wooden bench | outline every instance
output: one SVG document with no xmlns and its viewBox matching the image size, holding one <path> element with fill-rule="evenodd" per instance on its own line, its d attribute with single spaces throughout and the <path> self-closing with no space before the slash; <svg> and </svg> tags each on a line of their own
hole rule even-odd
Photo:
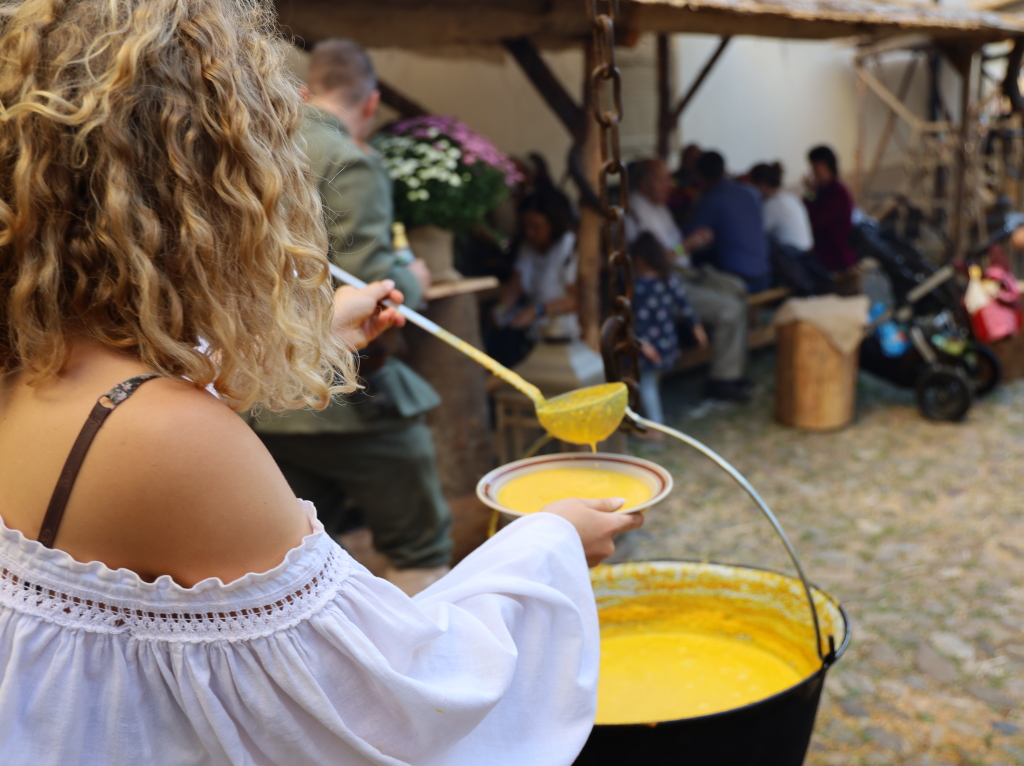
<svg viewBox="0 0 1024 766">
<path fill-rule="evenodd" d="M 773 344 L 775 340 L 775 330 L 770 321 L 766 321 L 763 315 L 764 311 L 776 308 L 792 295 L 787 287 L 777 287 L 748 295 L 747 299 L 748 309 L 748 349 L 753 350 L 763 348 Z M 684 351 L 674 368 L 675 371 L 684 371 L 707 365 L 711 360 L 711 348 L 695 348 Z"/>
</svg>

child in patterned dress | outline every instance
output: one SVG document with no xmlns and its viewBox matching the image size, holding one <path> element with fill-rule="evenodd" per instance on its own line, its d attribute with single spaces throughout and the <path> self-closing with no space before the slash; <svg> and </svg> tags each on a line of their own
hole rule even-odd
<svg viewBox="0 0 1024 766">
<path fill-rule="evenodd" d="M 663 373 L 674 366 L 681 354 L 680 333 L 690 334 L 700 347 L 706 347 L 708 342 L 706 332 L 687 299 L 682 281 L 673 271 L 668 253 L 650 232 L 644 232 L 634 242 L 630 249 L 635 268 L 634 293 L 635 331 L 641 343 L 641 374 L 640 385 L 641 403 L 645 416 L 656 422 L 665 422 L 660 394 L 660 384 Z"/>
</svg>

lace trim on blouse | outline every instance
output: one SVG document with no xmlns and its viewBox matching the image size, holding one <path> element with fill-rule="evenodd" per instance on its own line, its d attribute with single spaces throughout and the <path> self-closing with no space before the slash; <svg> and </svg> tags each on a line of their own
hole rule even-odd
<svg viewBox="0 0 1024 766">
<path fill-rule="evenodd" d="M 223 600 L 211 604 L 208 592 L 196 599 L 195 610 L 189 610 L 187 605 L 147 604 L 143 597 L 134 603 L 111 599 L 105 601 L 87 588 L 78 589 L 68 584 L 47 583 L 48 577 L 0 557 L 0 606 L 65 627 L 107 634 L 125 634 L 135 639 L 195 643 L 213 641 L 240 641 L 256 639 L 293 627 L 317 613 L 335 596 L 348 574 L 351 561 L 331 540 L 324 548 L 320 567 L 313 566 L 311 575 L 281 588 L 281 596 L 246 597 L 229 586 Z M 290 552 L 280 569 L 287 569 L 297 548 Z"/>
</svg>

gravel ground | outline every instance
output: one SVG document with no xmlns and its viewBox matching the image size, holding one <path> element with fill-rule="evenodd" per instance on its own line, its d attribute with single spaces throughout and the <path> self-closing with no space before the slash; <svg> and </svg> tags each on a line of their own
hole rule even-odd
<svg viewBox="0 0 1024 766">
<path fill-rule="evenodd" d="M 841 601 L 852 620 L 852 647 L 830 673 L 807 763 L 811 766 L 870 764 L 1021 766 L 1024 762 L 1024 518 L 1019 497 L 1024 471 L 1024 381 L 1004 386 L 973 408 L 964 424 L 937 424 L 922 419 L 909 393 L 862 374 L 859 381 L 857 422 L 839 433 L 813 434 L 778 426 L 772 419 L 774 361 L 769 352 L 754 358 L 755 399 L 750 405 L 698 405 L 696 376 L 666 381 L 665 394 L 669 423 L 708 443 L 747 476 L 777 514 L 796 547 L 810 579 Z M 636 442 L 630 449 L 671 469 L 677 482 L 673 497 L 647 515 L 647 524 L 626 543 L 620 559 L 696 558 L 787 570 L 784 552 L 749 500 L 716 468 L 681 444 L 652 445 Z"/>
</svg>

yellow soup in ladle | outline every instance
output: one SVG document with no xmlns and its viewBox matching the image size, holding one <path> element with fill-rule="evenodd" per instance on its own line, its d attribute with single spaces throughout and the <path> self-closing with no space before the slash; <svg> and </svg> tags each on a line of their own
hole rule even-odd
<svg viewBox="0 0 1024 766">
<path fill-rule="evenodd" d="M 624 498 L 626 502 L 621 511 L 634 507 L 650 499 L 653 493 L 646 483 L 636 478 L 619 472 L 594 468 L 556 468 L 547 470 L 539 470 L 513 478 L 497 492 L 497 501 L 505 507 L 521 513 L 535 513 L 551 502 L 568 498 L 596 499 L 614 497 Z"/>
</svg>

